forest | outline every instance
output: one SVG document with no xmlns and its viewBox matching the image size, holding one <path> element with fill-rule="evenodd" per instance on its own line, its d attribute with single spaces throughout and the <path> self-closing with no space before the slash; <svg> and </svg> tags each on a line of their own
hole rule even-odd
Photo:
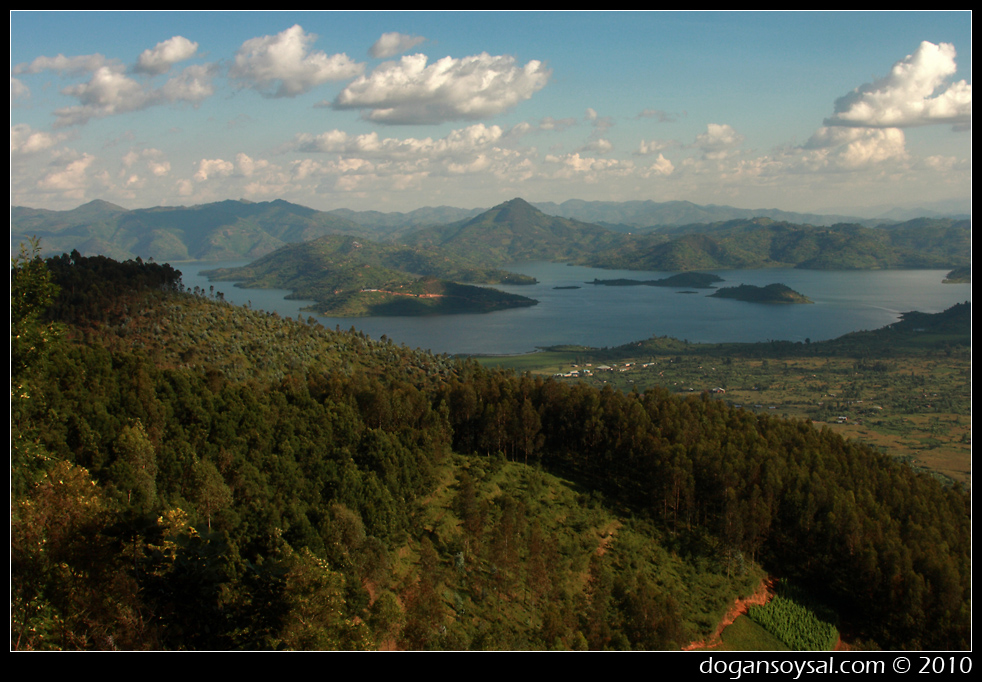
<svg viewBox="0 0 982 682">
<path fill-rule="evenodd" d="M 446 649 L 673 649 L 708 636 L 733 598 L 751 593 L 764 575 L 776 576 L 835 614 L 837 630 L 857 648 L 963 650 L 971 645 L 971 522 L 969 494 L 811 422 L 748 412 L 702 393 L 684 398 L 659 388 L 628 392 L 484 367 L 472 360 L 432 355 L 393 342 L 228 304 L 215 291 L 187 290 L 171 265 L 68 254 L 43 260 L 35 242 L 13 260 L 11 275 L 11 650 Z"/>
</svg>

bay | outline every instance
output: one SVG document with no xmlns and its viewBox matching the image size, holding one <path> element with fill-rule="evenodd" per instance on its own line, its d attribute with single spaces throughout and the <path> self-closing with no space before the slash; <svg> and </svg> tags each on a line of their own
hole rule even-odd
<svg viewBox="0 0 982 682">
<path fill-rule="evenodd" d="M 536 306 L 482 314 L 412 317 L 338 318 L 313 315 L 324 326 L 357 329 L 376 339 L 384 335 L 397 343 L 438 353 L 461 354 L 513 354 L 531 352 L 539 347 L 562 344 L 611 347 L 656 336 L 669 336 L 694 342 L 815 341 L 831 339 L 853 331 L 875 329 L 899 321 L 901 313 L 915 310 L 932 314 L 971 298 L 971 284 L 943 284 L 947 270 L 824 271 L 789 269 L 731 270 L 706 271 L 724 278 L 717 286 L 785 284 L 815 302 L 809 305 L 771 305 L 708 297 L 713 290 L 638 286 L 602 286 L 590 284 L 594 279 L 661 279 L 676 273 L 653 271 L 607 270 L 545 262 L 512 263 L 506 269 L 535 277 L 540 283 L 528 286 L 496 286 L 496 288 L 539 300 Z M 209 282 L 200 271 L 246 264 L 241 262 L 173 264 L 182 271 L 185 287 L 221 291 L 229 302 L 277 313 L 284 317 L 307 319 L 311 314 L 300 310 L 311 302 L 286 299 L 287 291 L 238 288 L 227 282 Z"/>
</svg>

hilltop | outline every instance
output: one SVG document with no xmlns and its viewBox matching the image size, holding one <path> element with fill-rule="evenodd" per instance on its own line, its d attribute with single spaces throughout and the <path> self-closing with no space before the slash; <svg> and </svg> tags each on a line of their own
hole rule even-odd
<svg viewBox="0 0 982 682">
<path fill-rule="evenodd" d="M 472 255 L 479 254 L 489 262 L 500 264 L 522 260 L 544 260 L 559 261 L 575 259 L 608 247 L 619 239 L 620 235 L 605 228 L 579 221 L 547 215 L 524 200 L 517 198 L 501 204 L 470 219 L 442 226 L 426 228 L 403 238 L 402 242 L 415 247 L 438 247 L 460 255 Z"/>
</svg>

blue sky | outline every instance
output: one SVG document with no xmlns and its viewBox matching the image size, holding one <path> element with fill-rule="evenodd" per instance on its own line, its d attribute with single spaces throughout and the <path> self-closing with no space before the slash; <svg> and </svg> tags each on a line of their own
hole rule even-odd
<svg viewBox="0 0 982 682">
<path fill-rule="evenodd" d="M 63 210 L 99 198 L 130 208 L 240 199 L 263 201 L 281 198 L 318 209 L 404 211 L 428 205 L 489 207 L 518 195 L 532 201 L 597 200 L 683 200 L 758 208 L 866 214 L 890 207 L 954 201 L 967 208 L 971 193 L 971 12 L 41 12 L 13 11 L 11 15 L 11 204 Z"/>
</svg>

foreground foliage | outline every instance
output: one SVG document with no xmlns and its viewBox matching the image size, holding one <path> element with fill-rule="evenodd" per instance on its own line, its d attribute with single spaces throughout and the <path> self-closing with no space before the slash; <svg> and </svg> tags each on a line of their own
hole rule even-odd
<svg viewBox="0 0 982 682">
<path fill-rule="evenodd" d="M 851 631 L 891 648 L 967 648 L 970 637 L 969 497 L 826 430 L 733 408 L 704 396 L 681 399 L 663 390 L 629 393 L 521 376 L 368 338 L 224 304 L 218 296 L 186 291 L 170 266 L 83 258 L 74 252 L 39 267 L 36 258 L 15 263 L 12 290 L 62 291 L 46 313 L 43 295 L 19 318 L 22 327 L 64 324 L 64 333 L 12 370 L 11 647 L 16 649 L 441 648 L 495 649 L 674 648 L 710 633 L 734 596 L 750 592 L 764 569 L 797 580 L 834 608 Z"/>
</svg>

